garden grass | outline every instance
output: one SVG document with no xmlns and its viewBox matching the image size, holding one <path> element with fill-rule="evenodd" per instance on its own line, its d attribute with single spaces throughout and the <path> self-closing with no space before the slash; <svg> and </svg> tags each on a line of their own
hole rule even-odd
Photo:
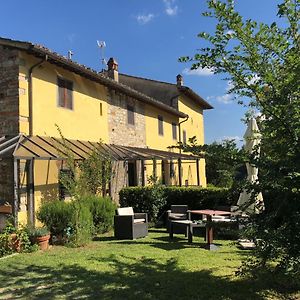
<svg viewBox="0 0 300 300">
<path fill-rule="evenodd" d="M 203 248 L 204 242 L 201 237 L 194 237 L 194 244 L 188 244 L 183 235 L 176 235 L 171 242 L 164 230 L 152 230 L 146 238 L 130 241 L 117 241 L 110 234 L 102 235 L 85 247 L 77 248 L 71 248 L 60 246 L 53 246 L 48 251 L 20 254 L 0 261 L 0 299 L 170 299 L 300 299 L 300 295 L 295 288 L 290 290 L 283 284 L 279 284 L 266 274 L 255 279 L 235 276 L 243 258 L 250 252 L 240 250 L 230 241 L 216 241 L 220 246 L 219 251 L 208 251 Z"/>
</svg>

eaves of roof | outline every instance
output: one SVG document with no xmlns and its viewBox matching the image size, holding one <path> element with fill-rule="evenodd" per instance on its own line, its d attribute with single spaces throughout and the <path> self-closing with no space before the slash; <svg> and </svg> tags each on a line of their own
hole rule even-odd
<svg viewBox="0 0 300 300">
<path fill-rule="evenodd" d="M 126 85 L 122 84 L 100 74 L 96 71 L 81 64 L 79 64 L 67 58 L 40 45 L 36 45 L 29 42 L 18 41 L 4 38 L 0 38 L 0 45 L 24 51 L 37 57 L 43 58 L 47 57 L 47 61 L 69 70 L 75 73 L 85 77 L 91 80 L 99 83 L 107 87 L 130 96 L 150 105 L 160 108 L 162 110 L 177 116 L 183 118 L 187 116 L 186 114 L 175 109 L 169 106 L 130 87 Z"/>
<path fill-rule="evenodd" d="M 182 86 L 178 88 L 182 93 L 191 98 L 195 101 L 199 103 L 204 109 L 213 109 L 213 106 L 212 106 L 200 96 L 191 89 L 190 88 L 185 86 Z"/>
<path fill-rule="evenodd" d="M 198 94 L 195 92 L 190 88 L 186 86 L 177 86 L 176 84 L 162 81 L 156 80 L 125 74 L 118 74 L 126 78 L 130 78 L 139 81 L 147 83 L 147 81 L 151 85 L 152 83 L 157 85 L 156 88 L 162 91 L 164 96 L 166 95 L 166 91 L 168 91 L 174 94 L 175 92 L 175 94 L 179 92 L 185 95 L 194 101 L 201 106 L 202 109 L 212 109 L 213 107 L 205 100 Z M 146 85 L 149 86 L 149 84 Z"/>
</svg>

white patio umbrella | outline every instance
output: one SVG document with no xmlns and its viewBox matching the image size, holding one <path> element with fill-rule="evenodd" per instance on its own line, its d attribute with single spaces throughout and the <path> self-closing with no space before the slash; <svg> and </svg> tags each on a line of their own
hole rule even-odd
<svg viewBox="0 0 300 300">
<path fill-rule="evenodd" d="M 240 195 L 237 204 L 239 207 L 239 209 L 247 213 L 258 213 L 264 209 L 264 206 L 262 194 L 260 193 L 257 195 L 255 201 L 251 200 L 251 194 L 244 190 Z M 245 144 L 244 148 L 247 152 L 251 153 L 254 149 L 254 147 L 259 147 L 260 142 L 261 140 L 261 136 L 257 124 L 256 120 L 253 118 L 249 120 L 247 129 L 244 136 Z M 249 163 L 246 163 L 247 173 L 247 180 L 253 184 L 258 178 L 258 168 L 254 166 Z M 258 151 L 259 154 L 259 148 Z"/>
</svg>

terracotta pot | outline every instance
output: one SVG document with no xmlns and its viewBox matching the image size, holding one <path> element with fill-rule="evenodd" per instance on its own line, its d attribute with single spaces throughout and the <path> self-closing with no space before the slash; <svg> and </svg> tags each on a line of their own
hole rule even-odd
<svg viewBox="0 0 300 300">
<path fill-rule="evenodd" d="M 11 205 L 0 205 L 0 213 L 12 214 L 10 213 L 12 213 L 12 209 Z"/>
<path fill-rule="evenodd" d="M 48 235 L 37 237 L 36 238 L 36 242 L 39 246 L 40 250 L 47 250 L 49 246 L 49 244 L 50 234 Z"/>
<path fill-rule="evenodd" d="M 14 251 L 19 252 L 21 251 L 21 242 L 18 237 L 17 234 L 13 233 L 10 235 L 11 239 L 11 246 Z"/>
</svg>

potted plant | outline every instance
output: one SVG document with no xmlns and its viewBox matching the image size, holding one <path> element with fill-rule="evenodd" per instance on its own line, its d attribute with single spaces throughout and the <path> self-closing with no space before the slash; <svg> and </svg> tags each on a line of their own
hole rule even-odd
<svg viewBox="0 0 300 300">
<path fill-rule="evenodd" d="M 47 250 L 49 246 L 50 233 L 48 229 L 45 227 L 39 227 L 31 229 L 30 228 L 29 232 L 31 239 L 33 243 L 38 244 L 40 250 Z"/>
</svg>

